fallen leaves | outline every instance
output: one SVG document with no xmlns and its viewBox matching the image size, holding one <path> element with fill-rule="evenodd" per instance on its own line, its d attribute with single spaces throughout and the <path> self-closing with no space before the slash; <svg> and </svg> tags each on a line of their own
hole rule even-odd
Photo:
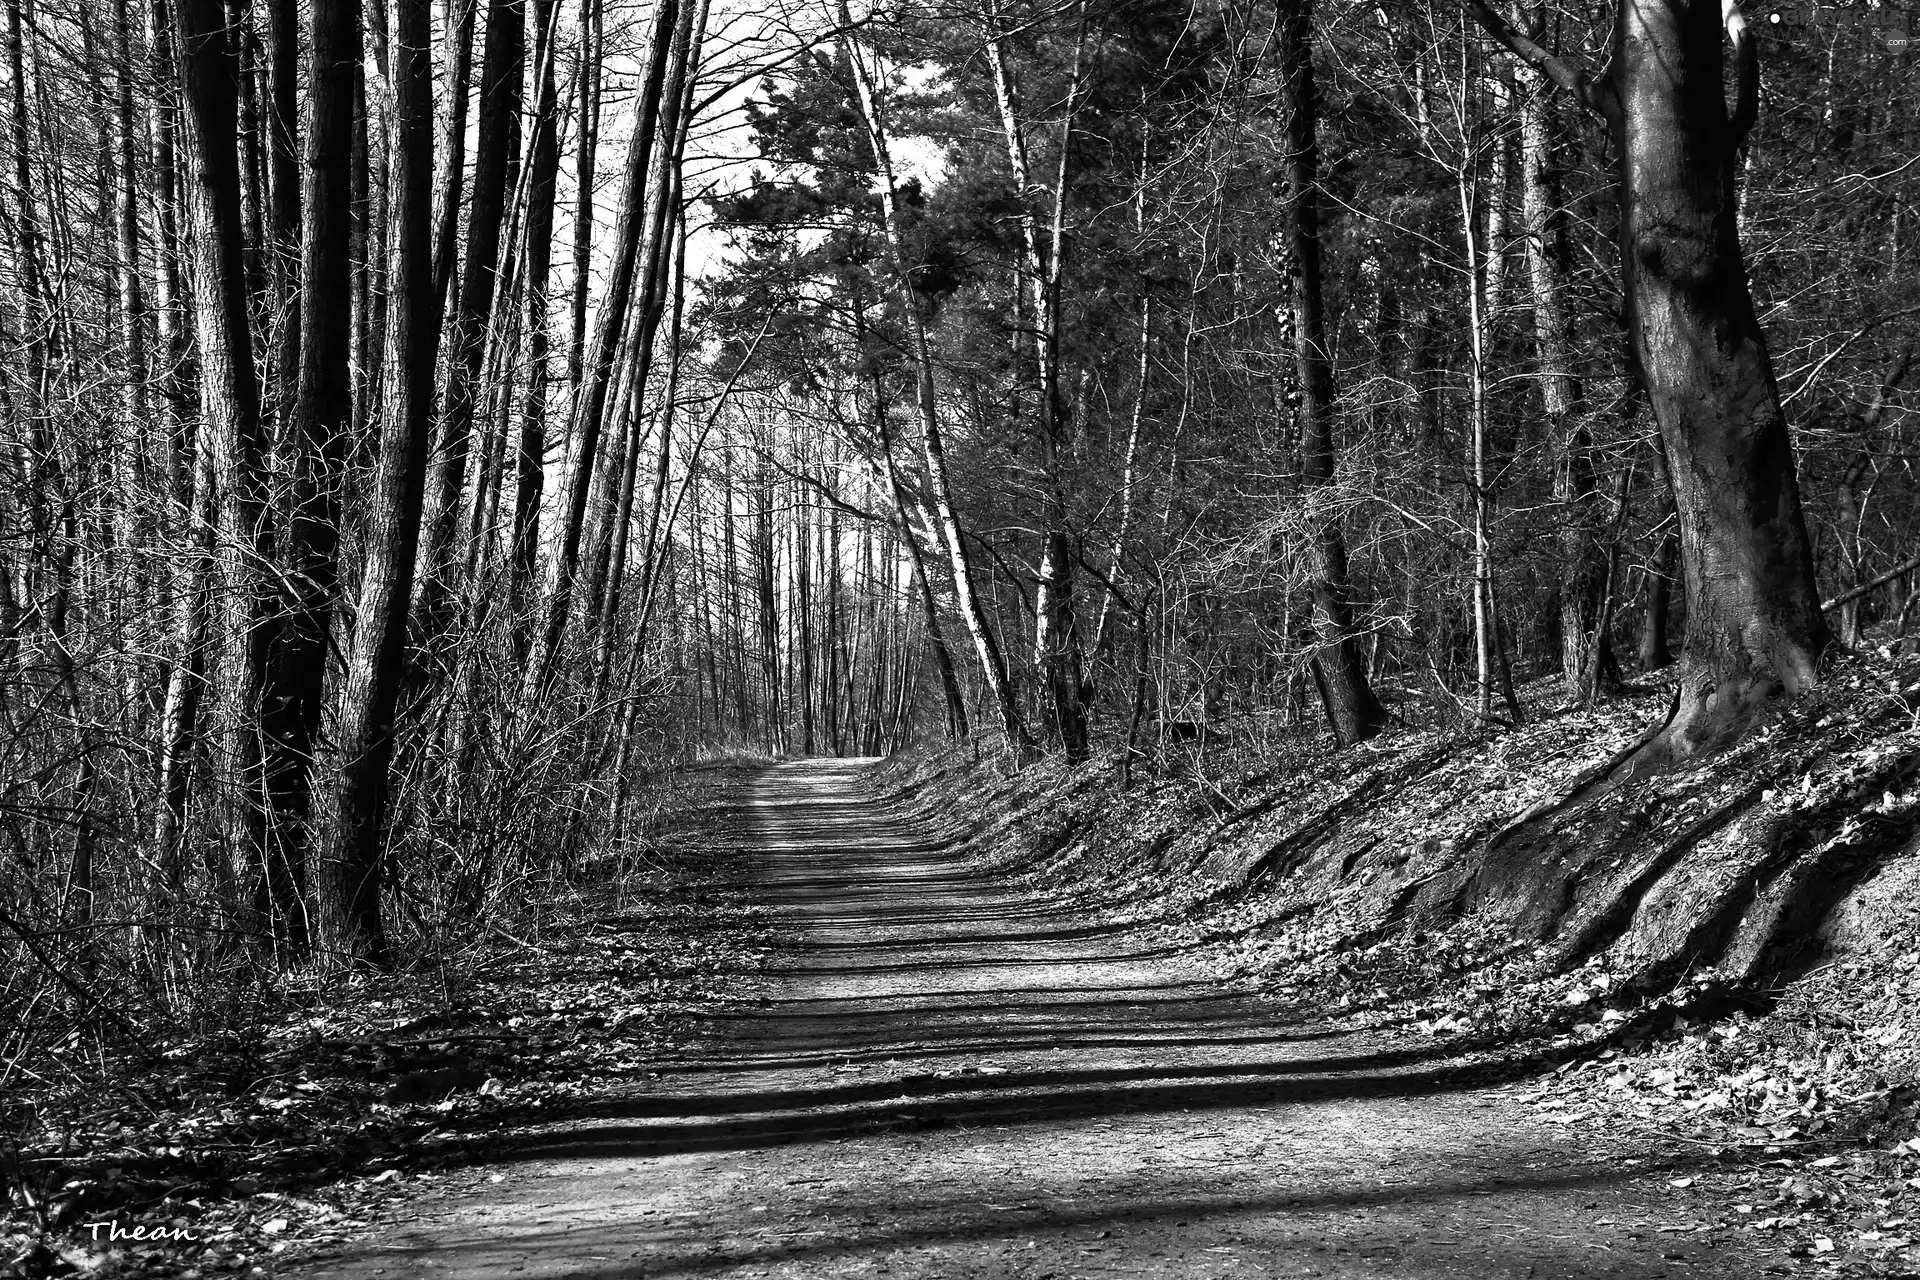
<svg viewBox="0 0 1920 1280">
<path fill-rule="evenodd" d="M 10 1196 L 0 1208 L 0 1273 L 38 1248 L 83 1248 L 85 1222 L 113 1220 L 127 1230 L 185 1229 L 195 1238 L 168 1243 L 159 1262 L 219 1270 L 366 1227 L 383 1196 L 435 1168 L 472 1161 L 514 1126 L 535 1122 L 616 1080 L 646 1077 L 689 1024 L 689 1015 L 739 997 L 742 978 L 765 966 L 768 930 L 756 913 L 666 867 L 632 880 L 592 882 L 567 889 L 519 939 L 483 935 L 444 968 L 357 979 L 347 986 L 287 992 L 283 1006 L 228 1030 L 182 1027 L 161 1043 L 162 1073 L 77 1076 L 69 1088 L 36 1090 L 0 1132 L 0 1164 Z M 641 913 L 625 908 L 636 897 L 651 904 Z"/>
</svg>

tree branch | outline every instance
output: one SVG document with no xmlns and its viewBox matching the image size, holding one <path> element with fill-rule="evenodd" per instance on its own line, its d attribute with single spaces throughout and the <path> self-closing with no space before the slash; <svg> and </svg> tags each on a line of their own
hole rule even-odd
<svg viewBox="0 0 1920 1280">
<path fill-rule="evenodd" d="M 1621 108 L 1618 95 L 1610 79 L 1593 77 L 1584 65 L 1577 60 L 1555 54 L 1516 28 L 1483 0 L 1466 0 L 1467 7 L 1481 27 L 1499 43 L 1549 81 L 1574 96 L 1581 105 L 1617 130 L 1621 120 Z"/>
<path fill-rule="evenodd" d="M 1867 582 L 1850 589 L 1822 604 L 1822 613 L 1827 612 L 1858 599 L 1904 575 L 1908 574 L 1920 567 L 1920 557 L 1914 557 L 1903 562 L 1894 568 Z"/>
</svg>

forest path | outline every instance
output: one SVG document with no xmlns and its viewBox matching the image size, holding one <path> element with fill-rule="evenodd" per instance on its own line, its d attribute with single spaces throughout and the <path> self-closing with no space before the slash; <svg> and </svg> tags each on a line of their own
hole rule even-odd
<svg viewBox="0 0 1920 1280">
<path fill-rule="evenodd" d="M 1471 1085 L 1420 1043 L 1276 1021 L 1273 1005 L 1221 985 L 1145 931 L 1111 928 L 1069 903 L 984 878 L 902 806 L 878 799 L 862 783 L 863 763 L 810 761 L 772 767 L 751 784 L 748 875 L 795 940 L 760 982 L 759 1002 L 720 1020 L 703 1051 L 489 1166 L 450 1175 L 401 1208 L 407 1222 L 300 1273 L 316 1277 L 1026 1277 L 1545 1277 L 1762 1275 L 1744 1235 L 1706 1226 L 1701 1205 L 1667 1184 L 1686 1172 L 1596 1133 L 1552 1126 L 1506 1091 Z"/>
</svg>

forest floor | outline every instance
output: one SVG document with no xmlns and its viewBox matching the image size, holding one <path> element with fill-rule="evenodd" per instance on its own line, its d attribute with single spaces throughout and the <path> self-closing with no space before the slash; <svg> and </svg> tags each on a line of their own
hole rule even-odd
<svg viewBox="0 0 1920 1280">
<path fill-rule="evenodd" d="M 0 1066 L 0 1276 L 187 1276 L 271 1272 L 283 1256 L 364 1236 L 440 1170 L 468 1167 L 623 1081 L 646 1079 L 660 1057 L 692 1037 L 697 1020 L 734 1002 L 739 981 L 765 963 L 770 940 L 764 917 L 710 875 L 736 858 L 744 831 L 733 804 L 758 766 L 721 763 L 680 771 L 652 791 L 659 823 L 641 848 L 606 853 L 569 877 L 514 880 L 501 899 L 451 917 L 485 922 L 432 941 L 390 973 L 358 975 L 347 983 L 207 984 L 214 995 L 181 1016 L 140 1026 L 139 1039 L 104 1057 L 75 1035 L 44 1057 Z"/>
<path fill-rule="evenodd" d="M 741 841 L 734 871 L 774 918 L 776 953 L 680 1057 L 582 1102 L 565 1122 L 527 1130 L 479 1164 L 419 1183 L 386 1227 L 285 1253 L 280 1271 L 320 1280 L 416 1275 L 914 1277 L 1236 1276 L 1568 1277 L 1786 1274 L 1802 1266 L 1785 1237 L 1757 1231 L 1730 1201 L 1744 1162 L 1681 1140 L 1572 1126 L 1538 1107 L 1540 1060 L 1452 1048 L 1420 1033 L 1358 1029 L 1281 1008 L 1250 983 L 1220 978 L 1201 946 L 1165 925 L 1117 922 L 1065 895 L 987 872 L 926 808 L 878 786 L 872 765 L 798 761 L 750 781 L 752 839 Z"/>
<path fill-rule="evenodd" d="M 1419 932 L 1397 940 L 1343 933 L 1341 905 L 1316 888 L 1324 940 L 1291 937 L 1285 882 L 1228 887 L 1200 866 L 1154 866 L 1138 846 L 1216 845 L 1220 828 L 1181 807 L 1216 803 L 1221 784 L 1161 780 L 1122 799 L 1096 765 L 996 777 L 986 763 L 949 758 L 921 764 L 807 762 L 704 770 L 666 859 L 642 876 L 606 879 L 563 893 L 538 930 L 480 944 L 463 977 L 412 973 L 281 1018 L 250 1046 L 181 1037 L 167 1094 L 70 1102 L 53 1143 L 13 1151 L 13 1172 L 61 1171 L 37 1182 L 39 1211 L 55 1225 L 0 1274 L 285 1275 L 315 1280 L 448 1276 L 1359 1277 L 1918 1275 L 1905 1225 L 1914 1157 L 1851 1124 L 1848 1107 L 1871 1094 L 1876 1115 L 1904 1125 L 1913 1090 L 1832 1088 L 1860 1076 L 1852 1040 L 1898 1042 L 1891 1023 L 1864 1026 L 1861 967 L 1836 967 L 1765 1014 L 1705 1007 L 1685 983 L 1649 1017 L 1606 1010 L 1600 971 L 1549 972 L 1526 949 L 1462 969 L 1463 936 Z M 1387 795 L 1376 808 L 1466 800 L 1477 786 L 1472 743 L 1450 750 L 1443 792 Z M 88 1239 L 89 1222 L 186 1228 L 192 1241 Z M 1608 723 L 1531 729 L 1608 741 L 1647 708 L 1627 705 Z M 1784 1033 L 1798 1000 L 1826 1007 L 1805 1044 Z M 1836 1048 L 1831 1019 L 1863 1023 Z"/>
</svg>

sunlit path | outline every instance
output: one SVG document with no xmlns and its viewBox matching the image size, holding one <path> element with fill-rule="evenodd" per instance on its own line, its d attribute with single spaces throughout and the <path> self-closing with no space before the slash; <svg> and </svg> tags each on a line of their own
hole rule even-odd
<svg viewBox="0 0 1920 1280">
<path fill-rule="evenodd" d="M 591 1119 L 555 1128 L 492 1169 L 459 1175 L 403 1228 L 310 1275 L 627 1276 L 1663 1276 L 1722 1273 L 1737 1244 L 1726 1236 L 1671 1232 L 1660 1199 L 1670 1173 L 1637 1173 L 1632 1157 L 1540 1123 L 1507 1096 L 1465 1083 L 1427 1048 L 1274 1021 L 1271 1005 L 1220 986 L 1148 932 L 1113 930 L 1064 904 L 983 880 L 904 808 L 870 798 L 858 764 L 807 762 L 767 770 L 744 812 L 756 839 L 741 871 L 794 928 L 795 941 L 748 1011 L 716 1026 L 709 1056 L 663 1071 L 657 1085 L 606 1099 Z"/>
</svg>

